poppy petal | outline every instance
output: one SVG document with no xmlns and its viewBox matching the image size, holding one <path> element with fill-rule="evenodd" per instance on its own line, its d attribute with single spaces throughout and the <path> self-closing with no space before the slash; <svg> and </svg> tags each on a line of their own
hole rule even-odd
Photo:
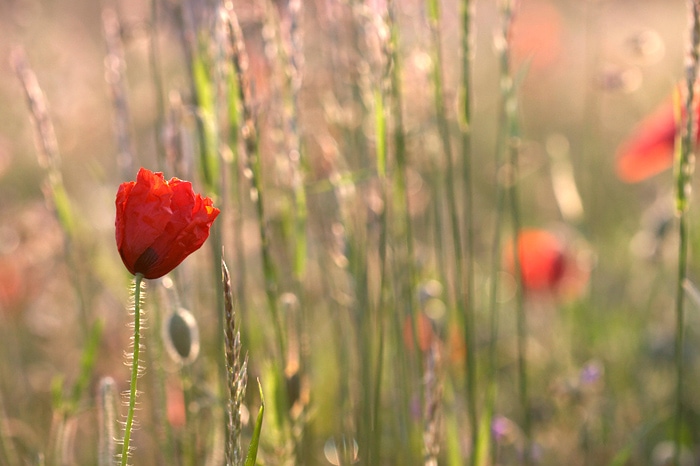
<svg viewBox="0 0 700 466">
<path fill-rule="evenodd" d="M 219 213 L 210 199 L 194 193 L 191 183 L 176 178 L 166 181 L 161 173 L 155 173 L 143 168 L 138 173 L 136 182 L 123 183 L 119 188 L 116 199 L 116 208 L 115 233 L 118 250 L 127 269 L 132 273 L 141 273 L 146 278 L 158 278 L 168 273 L 205 242 L 208 237 L 211 225 Z"/>
<path fill-rule="evenodd" d="M 530 291 L 555 291 L 564 275 L 566 267 L 566 260 L 563 246 L 557 237 L 548 231 L 535 229 L 525 229 L 520 231 L 517 240 L 517 246 L 521 279 L 524 289 Z M 511 243 L 505 253 L 506 266 L 513 273 L 515 268 L 514 259 L 514 245 Z"/>
<path fill-rule="evenodd" d="M 676 121 L 672 102 L 669 102 L 641 122 L 626 141 L 620 147 L 617 153 L 617 160 L 616 169 L 618 177 L 624 182 L 633 183 L 642 181 L 673 166 L 674 148 L 676 133 Z"/>
</svg>

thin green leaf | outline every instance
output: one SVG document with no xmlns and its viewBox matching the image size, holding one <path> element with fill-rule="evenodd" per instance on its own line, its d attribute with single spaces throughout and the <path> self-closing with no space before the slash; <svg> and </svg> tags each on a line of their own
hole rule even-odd
<svg viewBox="0 0 700 466">
<path fill-rule="evenodd" d="M 216 181 L 216 176 L 219 172 L 218 149 L 218 134 L 215 113 L 213 86 L 205 58 L 201 53 L 194 57 L 193 62 L 192 76 L 197 97 L 200 139 L 200 164 L 203 178 L 209 191 L 213 193 L 218 193 Z"/>
<path fill-rule="evenodd" d="M 631 456 L 632 450 L 632 445 L 628 445 L 620 450 L 614 457 L 609 464 L 609 466 L 622 466 L 626 465 L 628 461 Z"/>
<path fill-rule="evenodd" d="M 80 365 L 80 373 L 78 378 L 73 387 L 70 403 L 73 410 L 79 404 L 80 400 L 88 387 L 93 375 L 95 364 L 104 326 L 104 321 L 100 319 L 94 323 L 90 330 L 87 342 L 82 355 Z"/>
<path fill-rule="evenodd" d="M 480 466 L 484 466 L 490 464 L 491 427 L 492 418 L 492 414 L 489 412 L 481 416 L 479 427 L 478 443 L 474 449 L 474 457 L 473 464 Z"/>
<path fill-rule="evenodd" d="M 252 438 L 249 447 L 245 463 L 245 466 L 255 466 L 257 455 L 264 414 L 265 405 L 262 387 L 258 379 L 258 383 L 261 400 L 261 405 L 258 414 Z"/>
<path fill-rule="evenodd" d="M 51 182 L 51 196 L 58 219 L 64 231 L 69 238 L 73 237 L 75 233 L 75 225 L 74 218 L 72 213 L 70 201 L 63 184 L 60 180 Z M 56 175 L 49 174 L 49 177 L 56 177 Z"/>
</svg>

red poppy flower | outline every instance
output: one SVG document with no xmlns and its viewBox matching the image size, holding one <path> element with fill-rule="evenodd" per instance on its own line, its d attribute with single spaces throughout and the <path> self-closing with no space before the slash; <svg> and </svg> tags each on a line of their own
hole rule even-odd
<svg viewBox="0 0 700 466">
<path fill-rule="evenodd" d="M 141 167 L 136 181 L 121 183 L 116 198 L 116 240 L 118 249 L 125 266 L 132 274 L 141 273 L 145 278 L 152 279 L 159 278 L 171 271 L 184 260 L 187 256 L 201 247 L 208 237 L 211 225 L 219 213 L 218 209 L 213 207 L 211 199 L 194 193 L 191 183 L 174 178 L 169 181 L 165 180 L 162 173 L 154 173 Z"/>
<path fill-rule="evenodd" d="M 670 168 L 673 164 L 674 148 L 676 133 L 676 123 L 673 104 L 669 102 L 641 122 L 628 139 L 619 148 L 617 154 L 617 174 L 621 180 L 630 183 L 639 182 Z"/>
<path fill-rule="evenodd" d="M 529 229 L 523 229 L 518 236 L 517 244 L 523 289 L 530 291 L 539 291 L 554 290 L 562 279 L 565 271 L 566 259 L 563 246 L 557 237 L 545 230 Z M 513 272 L 515 268 L 513 250 L 514 245 L 510 244 L 504 256 L 508 270 Z"/>
<path fill-rule="evenodd" d="M 585 255 L 575 254 L 568 244 L 558 236 L 548 231 L 539 229 L 521 229 L 517 239 L 517 245 L 522 284 L 525 292 L 531 296 L 551 296 L 564 300 L 574 298 L 583 292 L 588 281 L 590 264 L 584 259 Z M 514 253 L 514 245 L 511 241 L 504 249 L 504 267 L 511 273 L 515 274 Z"/>
<path fill-rule="evenodd" d="M 641 122 L 626 141 L 620 146 L 617 152 L 617 164 L 616 168 L 618 177 L 624 182 L 633 183 L 642 181 L 663 171 L 673 166 L 675 141 L 676 137 L 677 125 L 673 102 L 669 101 Z"/>
<path fill-rule="evenodd" d="M 585 289 L 589 275 L 590 265 L 586 259 L 586 255 L 572 250 L 568 241 L 548 231 L 539 229 L 521 229 L 517 239 L 517 248 L 519 255 L 519 262 L 522 285 L 526 294 L 531 297 L 553 297 L 559 300 L 565 300 L 572 299 L 580 295 Z M 505 269 L 511 273 L 515 274 L 514 253 L 514 241 L 505 245 L 503 257 Z"/>
</svg>

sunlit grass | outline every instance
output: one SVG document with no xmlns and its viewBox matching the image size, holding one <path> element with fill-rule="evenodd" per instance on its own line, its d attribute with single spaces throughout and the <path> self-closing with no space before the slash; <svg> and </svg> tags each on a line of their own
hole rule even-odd
<svg viewBox="0 0 700 466">
<path fill-rule="evenodd" d="M 664 2 L 645 2 L 632 13 L 618 2 L 589 2 L 584 6 L 558 0 L 483 2 L 463 1 L 167 3 L 156 0 L 135 8 L 115 3 L 103 12 L 68 2 L 65 13 L 52 18 L 48 7 L 5 6 L 0 21 L 26 49 L 12 52 L 16 77 L 0 83 L 11 104 L 0 113 L 0 192 L 7 192 L 0 217 L 0 464 L 108 464 L 120 455 L 118 419 L 132 419 L 113 401 L 137 376 L 122 364 L 129 350 L 128 277 L 114 248 L 114 193 L 141 166 L 189 180 L 223 210 L 208 243 L 165 278 L 147 282 L 149 320 L 136 342 L 143 369 L 134 418 L 139 426 L 129 437 L 132 464 L 255 464 L 343 464 L 539 464 L 610 465 L 696 462 L 698 407 L 691 388 L 698 378 L 695 245 L 700 245 L 691 182 L 693 118 L 689 118 L 675 180 L 668 170 L 634 185 L 616 179 L 614 153 L 633 125 L 668 96 L 679 77 L 694 79 L 694 63 L 682 77 L 687 12 Z M 513 237 L 535 230 L 549 247 L 536 254 L 520 253 Z M 199 348 L 190 355 L 171 332 L 176 317 Z M 68 74 L 95 80 L 91 87 L 64 77 Z M 71 24 L 103 24 L 92 32 Z M 693 93 L 676 105 L 691 108 Z M 46 37 L 28 35 L 45 25 Z"/>
</svg>

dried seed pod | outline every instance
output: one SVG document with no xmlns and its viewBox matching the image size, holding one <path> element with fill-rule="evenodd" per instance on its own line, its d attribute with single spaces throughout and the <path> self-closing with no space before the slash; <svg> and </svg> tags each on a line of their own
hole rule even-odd
<svg viewBox="0 0 700 466">
<path fill-rule="evenodd" d="M 191 364 L 198 356 L 200 348 L 200 344 L 198 326 L 195 318 L 189 310 L 183 308 L 179 308 L 166 317 L 163 327 L 163 339 L 168 353 L 173 360 L 183 365 Z"/>
</svg>

